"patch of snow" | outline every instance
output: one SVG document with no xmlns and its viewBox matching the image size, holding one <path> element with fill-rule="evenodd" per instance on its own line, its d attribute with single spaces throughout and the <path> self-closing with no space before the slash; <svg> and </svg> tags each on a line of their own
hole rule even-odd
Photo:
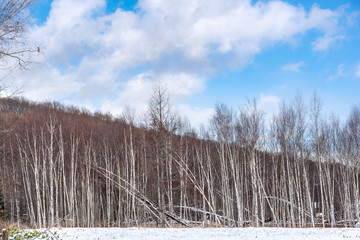
<svg viewBox="0 0 360 240">
<path fill-rule="evenodd" d="M 355 228 L 360 228 L 360 221 L 355 224 Z"/>
</svg>

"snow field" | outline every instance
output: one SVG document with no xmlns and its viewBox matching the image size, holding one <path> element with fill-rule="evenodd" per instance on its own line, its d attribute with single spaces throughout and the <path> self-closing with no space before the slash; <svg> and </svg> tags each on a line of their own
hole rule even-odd
<svg viewBox="0 0 360 240">
<path fill-rule="evenodd" d="M 109 240 L 113 239 L 130 240 L 171 240 L 176 239 L 211 240 L 237 240 L 241 239 L 252 240 L 283 240 L 287 239 L 296 240 L 329 240 L 352 239 L 360 239 L 360 229 L 352 228 L 328 228 L 324 229 L 320 228 L 238 228 L 62 228 L 60 229 L 50 229 L 53 231 L 57 231 L 57 232 L 62 240 Z"/>
</svg>

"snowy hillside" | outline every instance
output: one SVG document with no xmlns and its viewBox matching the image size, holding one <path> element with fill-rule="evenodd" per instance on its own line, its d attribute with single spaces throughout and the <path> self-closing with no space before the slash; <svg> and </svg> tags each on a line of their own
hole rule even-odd
<svg viewBox="0 0 360 240">
<path fill-rule="evenodd" d="M 285 239 L 298 240 L 328 240 L 351 239 L 360 239 L 360 229 L 350 228 L 327 229 L 313 228 L 300 229 L 288 228 L 193 228 L 189 229 L 183 228 L 168 228 L 164 229 L 154 228 L 63 228 L 54 230 L 52 231 L 57 231 L 62 240 L 82 240 L 119 239 L 138 240 L 161 240 L 165 239 L 169 240 L 176 239 L 213 240 L 217 239 L 226 240 L 240 240 L 238 239 L 255 240 L 263 239 L 270 240 L 281 240 Z"/>
</svg>

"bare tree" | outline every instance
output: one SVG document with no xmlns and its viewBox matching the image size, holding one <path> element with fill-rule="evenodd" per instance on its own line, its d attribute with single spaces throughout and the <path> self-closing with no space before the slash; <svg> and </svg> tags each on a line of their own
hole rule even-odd
<svg viewBox="0 0 360 240">
<path fill-rule="evenodd" d="M 261 191 L 260 188 L 260 183 L 261 179 L 259 179 L 258 174 L 258 161 L 256 151 L 256 147 L 260 138 L 264 132 L 264 112 L 263 112 L 257 108 L 255 99 L 253 102 L 248 101 L 247 105 L 241 110 L 237 126 L 237 132 L 238 140 L 242 145 L 246 152 L 246 156 L 245 161 L 249 162 L 252 195 L 251 212 L 252 216 L 257 227 L 259 226 L 259 199 Z M 262 219 L 262 223 L 264 223 L 264 219 Z"/>
<path fill-rule="evenodd" d="M 20 69 L 26 69 L 28 65 L 32 62 L 32 56 L 36 53 L 40 53 L 40 47 L 36 46 L 27 39 L 27 34 L 30 21 L 30 12 L 28 9 L 35 0 L 1 0 L 0 3 L 0 92 L 2 96 L 10 97 L 19 92 L 20 88 L 12 83 L 7 83 L 3 80 L 13 72 Z"/>
<path fill-rule="evenodd" d="M 25 35 L 28 28 L 29 22 L 29 13 L 27 9 L 35 0 L 2 0 L 0 4 L 0 63 L 2 68 L 15 67 L 8 64 L 13 62 L 11 60 L 16 60 L 16 67 L 24 68 L 28 62 L 29 58 L 29 53 L 35 52 L 41 50 L 38 48 L 31 48 L 26 40 Z"/>
<path fill-rule="evenodd" d="M 151 97 L 149 105 L 149 113 L 150 125 L 154 131 L 154 140 L 156 152 L 158 180 L 158 203 L 162 211 L 161 219 L 162 221 L 162 226 L 166 226 L 165 211 L 165 192 L 169 193 L 168 194 L 168 198 L 166 198 L 171 200 L 172 189 L 166 189 L 165 178 L 166 172 L 170 179 L 167 179 L 167 183 L 171 183 L 172 179 L 171 178 L 172 173 L 168 171 L 172 161 L 167 155 L 167 152 L 169 152 L 170 140 L 170 134 L 176 130 L 177 117 L 172 108 L 170 102 L 170 98 L 167 91 L 166 87 L 160 82 L 156 82 L 153 87 L 153 91 Z"/>
<path fill-rule="evenodd" d="M 212 117 L 210 121 L 211 126 L 212 130 L 214 136 L 218 142 L 217 149 L 220 162 L 221 173 L 222 205 L 222 210 L 225 218 L 233 218 L 233 205 L 231 200 L 232 198 L 232 190 L 230 186 L 230 173 L 229 169 L 231 169 L 232 177 L 234 180 L 236 195 L 235 193 L 238 210 L 240 207 L 241 202 L 239 199 L 239 194 L 236 180 L 235 163 L 235 157 L 230 153 L 234 152 L 231 147 L 231 143 L 234 142 L 234 114 L 232 110 L 224 104 L 217 104 L 215 109 L 215 113 Z M 230 222 L 227 224 L 231 224 Z"/>
</svg>

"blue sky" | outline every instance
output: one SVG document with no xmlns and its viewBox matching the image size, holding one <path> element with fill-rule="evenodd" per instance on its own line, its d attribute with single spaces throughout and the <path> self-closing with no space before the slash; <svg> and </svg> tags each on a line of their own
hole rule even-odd
<svg viewBox="0 0 360 240">
<path fill-rule="evenodd" d="M 39 0 L 32 6 L 31 13 L 34 21 L 29 36 L 30 42 L 41 46 L 42 54 L 34 59 L 37 63 L 28 71 L 13 74 L 9 80 L 23 86 L 23 95 L 34 100 L 55 100 L 68 104 L 86 107 L 93 111 L 110 112 L 117 116 L 127 105 L 140 112 L 145 110 L 153 81 L 160 80 L 167 86 L 178 111 L 196 125 L 207 121 L 216 102 L 223 102 L 236 109 L 244 105 L 246 98 L 256 98 L 259 106 L 270 115 L 276 113 L 278 104 L 283 100 L 290 101 L 299 91 L 307 102 L 314 91 L 323 99 L 324 113 L 335 112 L 344 120 L 353 105 L 360 103 L 360 2 L 356 0 L 285 1 L 215 0 L 142 0 L 138 1 L 72 0 Z"/>
</svg>

